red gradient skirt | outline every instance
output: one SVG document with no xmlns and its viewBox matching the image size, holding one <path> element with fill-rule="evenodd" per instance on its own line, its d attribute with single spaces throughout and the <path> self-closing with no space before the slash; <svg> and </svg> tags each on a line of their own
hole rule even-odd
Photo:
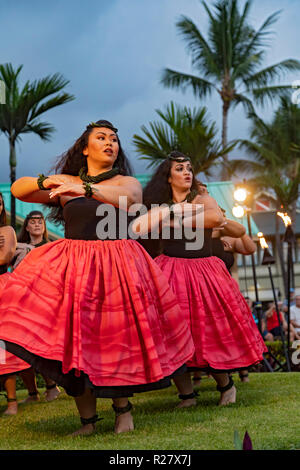
<svg viewBox="0 0 300 470">
<path fill-rule="evenodd" d="M 263 340 L 254 321 L 252 314 L 244 298 L 240 292 L 238 284 L 230 275 L 223 261 L 216 257 L 190 259 L 171 257 L 160 255 L 155 260 L 166 276 L 170 285 L 177 297 L 183 318 L 189 324 L 195 346 L 195 353 L 191 361 L 187 363 L 187 367 L 205 369 L 209 368 L 218 371 L 231 371 L 245 368 L 260 362 L 263 358 L 262 354 L 267 351 Z"/>
<path fill-rule="evenodd" d="M 132 391 L 145 391 L 141 384 L 155 384 L 146 389 L 162 388 L 154 385 L 182 367 L 193 356 L 194 348 L 189 328 L 181 317 L 177 301 L 159 267 L 139 244 L 134 240 L 92 241 L 61 239 L 31 251 L 11 275 L 1 299 L 0 314 L 0 339 L 5 340 L 8 350 L 17 354 L 39 370 L 43 369 L 52 378 L 67 389 L 73 388 L 66 377 L 67 373 L 73 384 L 82 376 L 91 387 L 133 387 Z M 80 387 L 73 395 L 81 394 L 85 390 Z M 50 371 L 59 368 L 60 377 Z"/>
<path fill-rule="evenodd" d="M 10 353 L 4 349 L 5 345 L 3 344 L 0 348 L 0 378 L 6 375 L 10 375 L 21 371 L 26 369 L 31 366 L 25 362 L 18 357 Z M 0 275 L 0 300 L 4 288 L 10 276 L 10 273 L 7 273 Z"/>
</svg>

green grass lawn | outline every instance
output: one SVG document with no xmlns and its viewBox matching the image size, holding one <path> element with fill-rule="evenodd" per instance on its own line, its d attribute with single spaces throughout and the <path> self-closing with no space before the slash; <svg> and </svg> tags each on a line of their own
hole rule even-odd
<svg viewBox="0 0 300 470">
<path fill-rule="evenodd" d="M 11 417 L 1 416 L 6 406 L 5 397 L 0 397 L 0 449 L 65 450 L 122 450 L 126 449 L 144 450 L 148 449 L 159 450 L 234 450 L 233 437 L 236 429 L 242 438 L 247 429 L 252 440 L 254 449 L 283 450 L 300 449 L 300 373 L 251 373 L 249 383 L 241 383 L 235 373 L 234 377 L 237 389 L 237 404 L 226 407 L 217 407 L 219 394 L 216 390 L 214 380 L 205 377 L 199 390 L 198 406 L 184 410 L 174 410 L 178 400 L 175 387 L 171 387 L 162 391 L 138 394 L 131 400 L 134 405 L 135 432 L 118 435 L 113 434 L 114 416 L 111 406 L 111 399 L 98 399 L 98 414 L 105 419 L 97 423 L 97 433 L 93 436 L 72 438 L 70 434 L 80 426 L 74 400 L 63 393 L 56 401 L 49 403 L 42 401 L 29 405 L 20 405 L 18 415 Z M 26 397 L 26 391 L 17 391 L 19 400 Z"/>
</svg>

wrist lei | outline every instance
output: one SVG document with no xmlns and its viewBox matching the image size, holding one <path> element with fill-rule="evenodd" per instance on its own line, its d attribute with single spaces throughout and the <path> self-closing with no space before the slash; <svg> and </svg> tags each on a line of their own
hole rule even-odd
<svg viewBox="0 0 300 470">
<path fill-rule="evenodd" d="M 48 188 L 45 188 L 43 184 L 43 183 L 48 177 L 43 174 L 39 174 L 37 179 L 37 183 L 40 190 L 48 190 Z"/>
<path fill-rule="evenodd" d="M 91 198 L 92 197 L 94 193 L 93 189 L 91 185 L 91 183 L 87 182 L 83 182 L 83 186 L 85 190 L 85 195 L 87 198 Z"/>
</svg>

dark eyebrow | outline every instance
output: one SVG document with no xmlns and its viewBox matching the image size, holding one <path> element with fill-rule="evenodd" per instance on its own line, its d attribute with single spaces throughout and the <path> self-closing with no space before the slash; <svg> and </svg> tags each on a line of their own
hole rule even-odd
<svg viewBox="0 0 300 470">
<path fill-rule="evenodd" d="M 176 168 L 178 168 L 178 165 L 184 166 L 185 165 L 183 164 L 187 162 L 178 162 L 177 161 Z M 188 163 L 187 167 L 190 168 L 192 168 L 192 166 L 188 161 Z"/>
<path fill-rule="evenodd" d="M 99 132 L 96 132 L 96 135 L 100 134 L 107 135 L 107 133 L 101 131 L 97 131 Z M 115 136 L 116 138 L 116 134 L 114 133 L 108 135 L 111 136 Z"/>
</svg>

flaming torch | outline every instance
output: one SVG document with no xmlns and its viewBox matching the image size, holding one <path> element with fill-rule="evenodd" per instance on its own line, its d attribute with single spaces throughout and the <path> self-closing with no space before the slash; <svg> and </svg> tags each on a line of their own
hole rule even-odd
<svg viewBox="0 0 300 470">
<path fill-rule="evenodd" d="M 278 323 L 280 330 L 280 334 L 284 353 L 286 360 L 287 371 L 290 373 L 291 369 L 288 351 L 285 344 L 284 335 L 282 327 L 282 324 L 279 311 L 277 298 L 274 285 L 272 273 L 271 268 L 271 264 L 275 264 L 275 258 L 271 254 L 267 243 L 262 233 L 261 232 L 257 234 L 259 238 L 261 248 L 264 250 L 263 259 L 261 265 L 267 265 L 272 289 Z M 284 367 L 276 360 L 279 364 L 282 369 Z"/>
<path fill-rule="evenodd" d="M 277 215 L 282 218 L 285 225 L 286 229 L 284 237 L 284 242 L 288 243 L 287 269 L 287 288 L 288 292 L 287 297 L 288 302 L 287 311 L 288 335 L 287 342 L 288 340 L 288 353 L 290 350 L 290 300 L 291 278 L 291 274 L 293 271 L 293 265 L 292 248 L 294 241 L 294 233 L 291 225 L 292 223 L 291 219 L 287 213 L 277 212 Z"/>
</svg>

